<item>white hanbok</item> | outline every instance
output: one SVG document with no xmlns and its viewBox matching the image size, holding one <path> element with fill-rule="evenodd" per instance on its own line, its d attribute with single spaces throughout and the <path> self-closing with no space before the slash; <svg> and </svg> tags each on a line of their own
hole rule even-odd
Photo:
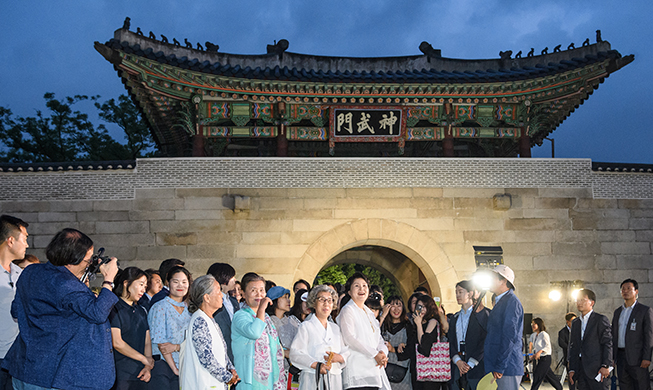
<svg viewBox="0 0 653 390">
<path fill-rule="evenodd" d="M 379 323 L 370 309 L 365 306 L 362 309 L 351 299 L 342 309 L 336 320 L 340 328 L 344 343 L 349 347 L 350 353 L 347 366 L 343 369 L 343 383 L 345 389 L 359 387 L 375 387 L 384 390 L 390 390 L 391 386 L 386 374 L 385 368 L 376 364 L 375 356 L 381 351 L 388 355 L 388 350 L 380 330 Z"/>
<path fill-rule="evenodd" d="M 342 368 L 346 366 L 350 354 L 348 349 L 342 339 L 339 327 L 334 323 L 327 321 L 327 327 L 325 328 L 316 316 L 313 316 L 301 324 L 290 348 L 290 360 L 293 365 L 302 370 L 299 380 L 299 390 L 315 390 L 317 385 L 315 374 L 315 368 L 309 367 L 315 362 L 319 362 L 324 363 L 326 352 L 332 352 L 337 353 L 343 356 L 345 363 L 332 363 L 332 367 L 328 374 L 328 384 L 327 388 L 331 390 L 342 390 Z M 322 388 L 322 382 L 319 387 Z"/>
</svg>

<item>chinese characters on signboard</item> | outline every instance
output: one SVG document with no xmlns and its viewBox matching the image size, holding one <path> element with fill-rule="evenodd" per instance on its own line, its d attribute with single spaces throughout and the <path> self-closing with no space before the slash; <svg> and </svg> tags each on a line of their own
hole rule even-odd
<svg viewBox="0 0 653 390">
<path fill-rule="evenodd" d="M 393 138 L 397 137 L 401 134 L 402 118 L 402 109 L 342 109 L 336 108 L 333 115 L 334 119 L 334 135 L 337 137 L 370 137 Z"/>
</svg>

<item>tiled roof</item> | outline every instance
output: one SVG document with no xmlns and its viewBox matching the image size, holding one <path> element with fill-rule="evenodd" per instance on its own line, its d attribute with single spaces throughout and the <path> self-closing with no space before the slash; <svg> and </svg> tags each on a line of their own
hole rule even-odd
<svg viewBox="0 0 653 390">
<path fill-rule="evenodd" d="M 63 162 L 26 163 L 0 163 L 0 172 L 31 172 L 54 171 L 78 171 L 101 170 L 130 170 L 136 167 L 136 160 L 116 160 L 114 161 L 85 161 Z"/>
<path fill-rule="evenodd" d="M 592 162 L 592 170 L 600 172 L 613 172 L 636 173 L 653 173 L 653 164 L 643 164 L 621 163 Z"/>
</svg>

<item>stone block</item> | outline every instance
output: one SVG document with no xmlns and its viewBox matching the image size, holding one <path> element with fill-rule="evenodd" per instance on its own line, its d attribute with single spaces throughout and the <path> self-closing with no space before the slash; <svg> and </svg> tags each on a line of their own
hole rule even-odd
<svg viewBox="0 0 653 390">
<path fill-rule="evenodd" d="M 596 268 L 599 269 L 603 269 L 608 270 L 617 269 L 617 263 L 616 256 L 614 255 L 598 255 L 600 256 L 596 256 L 596 262 L 595 260 Z"/>
<path fill-rule="evenodd" d="M 129 219 L 134 221 L 145 220 L 149 221 L 154 220 L 175 220 L 175 211 L 171 210 L 157 210 L 155 211 L 129 211 Z"/>
<path fill-rule="evenodd" d="M 648 282 L 648 270 L 644 269 L 645 270 L 607 270 L 603 271 L 603 283 L 620 283 L 626 279 L 631 278 L 637 280 L 641 290 L 641 282 Z M 644 280 L 641 277 L 642 275 L 646 275 Z"/>
<path fill-rule="evenodd" d="M 28 238 L 29 248 L 26 252 L 26 253 L 30 253 L 33 247 L 34 248 L 46 248 L 48 244 L 49 244 L 53 237 L 50 235 L 30 235 Z"/>
<path fill-rule="evenodd" d="M 639 231 L 635 231 L 636 241 L 638 241 L 653 242 L 653 230 L 637 230 Z"/>
<path fill-rule="evenodd" d="M 636 241 L 636 232 L 628 230 L 601 230 L 596 232 L 596 236 L 598 241 L 610 241 L 614 242 L 619 241 L 627 242 Z"/>
<path fill-rule="evenodd" d="M 47 223 L 37 223 L 31 224 L 28 228 L 28 233 L 31 235 L 37 235 L 41 234 L 46 235 L 50 235 L 50 237 L 65 228 L 72 228 L 79 229 L 79 222 L 49 222 Z M 32 222 L 31 220 L 27 222 Z M 86 233 L 86 231 L 82 230 Z"/>
<path fill-rule="evenodd" d="M 308 210 L 315 209 L 333 209 L 337 207 L 337 203 L 338 199 L 334 197 L 335 198 L 308 198 L 304 199 L 304 209 Z"/>
<path fill-rule="evenodd" d="M 338 219 L 353 219 L 376 218 L 382 219 L 383 218 L 395 219 L 400 218 L 417 218 L 417 211 L 414 209 L 394 209 L 388 208 L 386 209 L 338 209 L 334 210 L 334 216 Z"/>
<path fill-rule="evenodd" d="M 123 221 L 115 222 L 99 221 L 95 223 L 95 230 L 97 234 L 119 234 L 142 233 L 149 233 L 149 222 L 145 221 Z"/>
<path fill-rule="evenodd" d="M 368 228 L 368 237 L 371 238 L 381 238 L 382 236 L 382 224 L 381 219 L 369 219 L 367 220 Z"/>
<path fill-rule="evenodd" d="M 460 231 L 450 230 L 436 230 L 432 231 L 421 231 L 433 240 L 440 243 L 445 242 L 460 242 L 464 241 L 464 232 Z"/>
<path fill-rule="evenodd" d="M 552 252 L 554 255 L 567 256 L 571 257 L 580 256 L 597 255 L 601 254 L 601 243 L 594 241 L 592 242 L 556 242 L 552 243 Z"/>
<path fill-rule="evenodd" d="M 354 235 L 355 241 L 366 241 L 369 237 L 367 220 L 360 219 L 355 221 L 350 222 L 352 231 Z M 344 243 L 349 243 L 352 241 L 341 241 Z M 398 232 L 399 230 L 399 225 L 398 226 Z"/>
<path fill-rule="evenodd" d="M 150 211 L 155 210 L 183 210 L 185 200 L 181 198 L 161 199 L 156 198 L 152 199 L 149 199 L 136 199 L 134 202 L 134 210 L 146 210 Z"/>
<path fill-rule="evenodd" d="M 412 198 L 412 188 L 347 188 L 346 191 L 347 197 L 356 198 Z"/>
<path fill-rule="evenodd" d="M 576 204 L 576 198 L 549 198 L 543 197 L 545 198 L 535 198 L 535 208 L 540 209 L 568 209 L 574 207 Z"/>
<path fill-rule="evenodd" d="M 629 219 L 607 219 L 595 217 L 572 217 L 571 220 L 573 230 L 624 230 L 628 229 Z"/>
<path fill-rule="evenodd" d="M 155 260 L 162 261 L 166 259 L 173 258 L 177 258 L 185 261 L 187 257 L 186 251 L 188 247 L 184 246 L 141 246 L 136 248 L 137 252 L 136 257 L 139 260 Z"/>
<path fill-rule="evenodd" d="M 275 210 L 282 209 L 280 210 L 293 209 L 302 209 L 304 206 L 304 200 L 300 198 L 291 199 L 283 198 L 271 198 L 267 197 L 257 199 L 257 202 L 260 209 L 268 209 Z"/>
<path fill-rule="evenodd" d="M 534 257 L 534 269 L 539 270 L 569 270 L 590 269 L 594 269 L 595 263 L 595 256 L 578 256 L 556 255 L 552 255 L 550 256 L 538 256 Z"/>
<path fill-rule="evenodd" d="M 288 196 L 292 198 L 298 198 L 311 199 L 309 198 L 325 199 L 342 198 L 346 196 L 346 189 L 342 188 L 290 188 L 288 194 Z"/>
<path fill-rule="evenodd" d="M 184 232 L 186 233 L 160 233 L 156 234 L 156 244 L 160 246 L 188 245 L 197 245 L 197 233 Z"/>
<path fill-rule="evenodd" d="M 288 198 L 290 189 L 286 188 L 232 188 L 228 190 L 228 194 L 233 195 L 255 197 L 271 197 Z"/>
<path fill-rule="evenodd" d="M 120 264 L 121 268 L 124 267 L 123 262 L 127 262 L 132 261 L 138 259 L 138 247 L 131 246 L 105 246 L 106 254 L 113 257 L 117 258 Z M 155 268 L 158 269 L 158 264 Z M 164 260 L 163 258 L 158 261 Z"/>
<path fill-rule="evenodd" d="M 457 230 L 481 230 L 485 231 L 490 230 L 504 230 L 504 219 L 487 219 L 465 218 L 455 218 L 454 221 L 454 228 Z"/>
<path fill-rule="evenodd" d="M 242 244 L 254 244 L 258 245 L 273 244 L 278 244 L 281 239 L 281 233 L 277 232 L 247 232 L 242 234 Z"/>
<path fill-rule="evenodd" d="M 454 220 L 451 218 L 432 218 L 428 219 L 414 218 L 410 218 L 406 219 L 399 219 L 398 221 L 412 226 L 417 229 L 421 231 L 428 231 L 453 230 L 454 228 Z"/>
<path fill-rule="evenodd" d="M 13 215 L 20 212 L 25 213 L 47 212 L 50 211 L 50 203 L 47 201 L 4 201 L 0 202 L 0 206 L 3 214 Z"/>
<path fill-rule="evenodd" d="M 463 209 L 456 210 L 450 209 L 417 209 L 417 218 L 423 219 L 427 219 L 452 218 L 458 216 L 462 212 L 458 210 L 465 210 Z M 470 211 L 473 213 L 474 209 L 470 209 L 466 211 Z"/>
<path fill-rule="evenodd" d="M 592 230 L 565 230 L 561 231 L 555 231 L 554 238 L 550 241 L 561 242 L 570 242 L 574 243 L 577 242 L 600 241 L 597 236 L 597 232 Z"/>
<path fill-rule="evenodd" d="M 538 196 L 539 192 L 537 188 L 505 188 L 504 190 L 506 194 L 509 194 L 513 196 L 513 198 L 516 196 L 526 198 L 533 198 Z"/>
<path fill-rule="evenodd" d="M 547 197 L 550 198 L 592 198 L 592 188 L 539 188 L 539 196 L 543 198 Z"/>
<path fill-rule="evenodd" d="M 214 262 L 228 262 L 235 257 L 235 245 L 192 245 L 187 247 L 186 252 L 188 257 L 194 259 L 210 259 Z"/>
<path fill-rule="evenodd" d="M 82 222 L 78 222 L 78 229 L 83 232 L 87 234 L 95 234 L 96 232 L 96 222 L 92 221 L 80 221 Z"/>
<path fill-rule="evenodd" d="M 236 251 L 235 256 L 242 258 L 299 258 L 304 255 L 309 245 L 245 245 L 241 244 L 234 247 Z"/>
<path fill-rule="evenodd" d="M 650 243 L 642 242 L 601 242 L 601 250 L 603 254 L 626 255 L 647 255 L 651 254 Z"/>
<path fill-rule="evenodd" d="M 242 242 L 242 234 L 239 232 L 224 231 L 216 230 L 211 230 L 207 231 L 199 231 L 194 233 L 197 237 L 197 245 L 207 245 L 230 244 L 236 244 Z"/>
<path fill-rule="evenodd" d="M 412 189 L 413 193 L 413 197 L 416 198 L 441 198 L 443 195 L 443 189 L 441 188 L 427 188 L 415 187 Z"/>
<path fill-rule="evenodd" d="M 633 209 L 653 209 L 653 199 L 619 199 L 618 202 L 620 208 Z"/>
<path fill-rule="evenodd" d="M 512 198 L 510 194 L 498 194 L 494 196 L 492 200 L 493 202 L 493 209 L 496 210 L 501 211 L 505 211 L 510 209 L 512 204 Z"/>
<path fill-rule="evenodd" d="M 577 200 L 576 208 L 581 209 L 593 209 L 614 208 L 618 208 L 618 201 L 615 199 L 600 199 L 582 198 Z"/>
<path fill-rule="evenodd" d="M 229 192 L 229 190 L 225 188 L 177 188 L 175 191 L 175 196 L 180 198 L 193 197 L 199 197 L 220 198 Z"/>
<path fill-rule="evenodd" d="M 75 201 L 50 201 L 50 211 L 57 212 L 84 211 L 93 211 L 93 201 L 87 200 L 79 200 Z"/>
<path fill-rule="evenodd" d="M 543 218 L 564 219 L 568 219 L 569 215 L 569 209 L 544 209 L 536 208 L 534 209 L 526 209 L 522 210 L 522 214 L 523 218 Z"/>
<path fill-rule="evenodd" d="M 631 217 L 636 218 L 653 218 L 653 209 L 631 209 L 633 210 L 628 210 L 630 214 Z"/>
<path fill-rule="evenodd" d="M 506 236 L 514 232 L 498 231 L 499 230 L 491 231 L 471 231 L 470 230 L 462 232 L 465 242 L 469 242 L 473 245 L 501 245 L 506 240 Z"/>
<path fill-rule="evenodd" d="M 93 201 L 93 211 L 117 211 L 121 210 L 128 211 L 132 209 L 133 205 L 133 200 L 102 200 L 98 201 Z"/>
<path fill-rule="evenodd" d="M 176 192 L 175 188 L 136 188 L 135 191 L 135 198 L 138 199 L 152 198 L 161 199 L 170 199 L 176 197 Z"/>
<path fill-rule="evenodd" d="M 35 212 L 31 213 L 32 212 L 10 212 L 12 213 L 7 213 L 7 214 L 16 218 L 18 218 L 30 224 L 30 227 L 28 227 L 28 233 L 32 232 L 33 226 L 31 225 L 38 223 L 39 223 L 39 213 Z M 57 221 L 52 221 L 55 222 Z"/>
<path fill-rule="evenodd" d="M 257 219 L 261 215 L 262 215 L 266 212 L 274 212 L 281 211 L 281 217 L 276 218 L 267 217 L 263 219 L 321 219 L 332 220 L 334 217 L 334 210 L 330 209 L 314 209 L 310 210 L 302 209 L 289 209 L 287 210 L 270 210 L 251 212 L 250 215 L 250 219 Z"/>
<path fill-rule="evenodd" d="M 510 267 L 514 271 L 533 270 L 534 264 L 533 256 L 528 256 L 513 254 L 508 254 L 504 252 L 504 264 Z"/>
<path fill-rule="evenodd" d="M 164 220 L 152 220 L 150 223 L 150 231 L 153 233 L 175 233 L 184 232 L 215 231 L 236 231 L 236 223 L 242 221 L 224 220 L 176 220 L 172 221 Z"/>
<path fill-rule="evenodd" d="M 630 218 L 629 228 L 635 230 L 653 230 L 653 218 Z"/>
<path fill-rule="evenodd" d="M 370 198 L 369 199 L 363 198 L 338 198 L 336 206 L 339 209 L 406 209 L 411 207 L 411 199 L 407 198 L 382 198 L 378 199 Z"/>
<path fill-rule="evenodd" d="M 410 207 L 421 209 L 430 209 L 445 210 L 449 210 L 453 209 L 453 198 L 410 198 Z"/>
<path fill-rule="evenodd" d="M 492 199 L 493 196 L 497 194 L 502 194 L 506 191 L 502 188 L 443 188 L 443 197 L 448 198 L 481 198 Z"/>
<path fill-rule="evenodd" d="M 296 220 L 290 221 L 292 224 L 292 231 L 327 231 L 332 229 L 346 222 L 342 220 L 335 220 Z"/>
<path fill-rule="evenodd" d="M 616 255 L 617 269 L 651 269 L 653 265 L 653 255 Z"/>
<path fill-rule="evenodd" d="M 223 204 L 221 197 L 217 198 L 207 197 L 186 197 L 183 199 L 184 203 L 184 209 L 189 210 L 223 210 L 227 209 Z"/>
<path fill-rule="evenodd" d="M 561 230 L 570 228 L 570 224 L 568 220 L 563 219 L 541 218 L 522 218 L 520 219 L 512 219 L 506 220 L 504 225 L 506 230 Z"/>
<path fill-rule="evenodd" d="M 533 242 L 524 242 L 522 243 L 503 243 L 502 248 L 505 256 L 543 256 L 552 254 L 552 250 L 551 243 Z"/>
<path fill-rule="evenodd" d="M 242 232 L 261 231 L 290 231 L 295 230 L 294 227 L 296 221 L 284 220 L 237 220 L 235 227 L 236 231 Z"/>
<path fill-rule="evenodd" d="M 144 233 L 146 234 L 91 234 L 90 237 L 94 242 L 96 249 L 100 247 L 109 247 L 113 248 L 122 247 L 151 246 L 155 244 L 155 239 L 154 234 Z"/>
<path fill-rule="evenodd" d="M 493 197 L 487 198 L 459 198 L 453 198 L 453 205 L 454 209 L 469 209 L 467 208 L 476 209 L 493 209 Z"/>
<path fill-rule="evenodd" d="M 130 213 L 127 211 L 90 211 L 86 212 L 77 212 L 77 221 L 124 221 L 129 220 Z"/>
<path fill-rule="evenodd" d="M 175 220 L 215 220 L 224 219 L 223 210 L 185 210 L 175 210 Z"/>
</svg>

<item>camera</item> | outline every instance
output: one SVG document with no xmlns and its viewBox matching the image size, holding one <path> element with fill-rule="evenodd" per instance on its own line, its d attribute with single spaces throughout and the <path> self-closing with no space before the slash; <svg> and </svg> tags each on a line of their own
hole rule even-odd
<svg viewBox="0 0 653 390">
<path fill-rule="evenodd" d="M 381 301 L 382 297 L 378 292 L 373 292 L 373 293 L 369 295 L 369 298 L 379 301 Z"/>
<path fill-rule="evenodd" d="M 97 273 L 99 273 L 100 266 L 107 263 L 111 261 L 110 257 L 104 255 L 105 250 L 104 248 L 100 248 L 97 253 L 93 255 L 85 272 L 80 279 L 82 283 L 86 283 L 87 280 L 91 281 L 95 279 Z"/>
<path fill-rule="evenodd" d="M 420 313 L 425 309 L 423 305 L 421 304 L 417 304 L 415 308 L 415 312 L 418 313 Z"/>
</svg>

